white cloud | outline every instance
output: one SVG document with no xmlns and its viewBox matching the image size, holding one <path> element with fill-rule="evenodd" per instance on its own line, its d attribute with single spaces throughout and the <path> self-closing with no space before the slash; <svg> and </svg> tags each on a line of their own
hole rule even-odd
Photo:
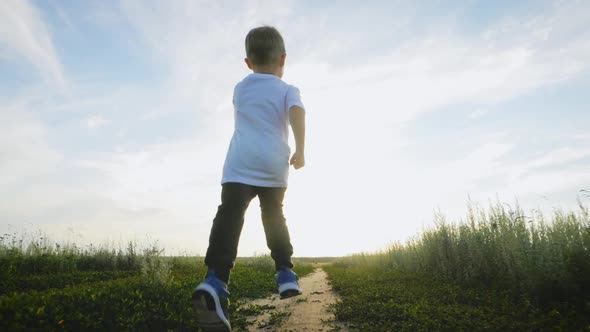
<svg viewBox="0 0 590 332">
<path fill-rule="evenodd" d="M 576 161 L 590 156 L 590 148 L 584 148 L 564 147 L 552 151 L 546 152 L 542 157 L 532 160 L 527 163 L 525 167 L 529 169 L 560 165 Z"/>
<path fill-rule="evenodd" d="M 88 153 L 75 162 L 76 167 L 90 169 L 102 175 L 105 180 L 103 193 L 111 199 L 133 209 L 141 209 L 156 206 L 173 210 L 180 210 L 191 207 L 195 200 L 193 196 L 198 195 L 205 188 L 218 188 L 221 175 L 221 166 L 226 146 L 204 144 L 196 140 L 189 140 L 149 145 L 133 152 L 101 153 Z"/>
<path fill-rule="evenodd" d="M 469 114 L 469 117 L 473 119 L 481 117 L 489 113 L 490 112 L 489 109 L 481 108 L 475 110 Z"/>
<path fill-rule="evenodd" d="M 210 144 L 198 139 L 188 139 L 165 143 L 147 145 L 133 151 L 121 150 L 117 152 L 86 153 L 69 163 L 73 170 L 91 175 L 96 181 L 75 188 L 96 195 L 95 198 L 89 197 L 81 207 L 67 205 L 70 210 L 80 214 L 89 209 L 93 212 L 92 220 L 100 223 L 102 217 L 117 229 L 126 229 L 127 235 L 142 237 L 150 233 L 168 248 L 195 250 L 203 254 L 206 249 L 206 235 L 219 202 L 220 190 L 221 167 L 226 148 L 225 144 Z M 102 205 L 98 202 L 108 202 Z"/>
<path fill-rule="evenodd" d="M 167 253 L 177 253 L 185 250 L 203 254 L 207 246 L 206 237 L 219 200 L 220 165 L 222 161 L 225 147 L 205 146 L 197 140 L 149 145 L 133 152 L 125 151 L 117 152 L 83 153 L 77 158 L 57 159 L 46 145 L 22 144 L 12 150 L 7 150 L 8 142 L 0 142 L 0 154 L 3 158 L 0 169 L 1 195 L 7 199 L 0 200 L 0 227 L 6 228 L 9 223 L 16 230 L 43 230 L 55 241 L 70 240 L 71 234 L 68 229 L 75 229 L 77 236 L 76 242 L 80 245 L 134 239 L 143 240 L 147 235 L 159 240 L 167 249 Z M 24 121 L 11 121 L 24 136 L 32 137 L 32 133 L 39 138 L 43 132 L 33 120 L 29 125 Z"/>
<path fill-rule="evenodd" d="M 408 45 L 364 66 L 345 68 L 332 68 L 326 65 L 297 65 L 290 69 L 290 76 L 307 88 L 303 91 L 310 107 L 327 112 L 337 112 L 339 117 L 347 116 L 348 111 L 355 114 L 361 112 L 368 121 L 377 117 L 381 120 L 391 123 L 410 121 L 422 113 L 435 110 L 454 103 L 465 102 L 499 102 L 525 94 L 540 87 L 574 77 L 588 68 L 586 53 L 590 48 L 581 50 L 559 49 L 567 54 L 565 59 L 555 50 L 532 49 L 516 45 L 506 49 L 491 48 L 486 43 L 474 44 L 470 41 L 458 39 L 451 40 L 434 38 L 434 42 L 419 42 L 415 45 Z M 392 111 L 383 112 L 384 108 Z M 564 62 L 571 65 L 563 66 Z"/>
<path fill-rule="evenodd" d="M 13 187 L 8 184 L 16 184 L 23 185 L 27 183 L 34 183 L 35 178 L 51 173 L 51 169 L 61 161 L 63 157 L 60 153 L 51 148 L 46 141 L 47 133 L 47 128 L 33 114 L 22 109 L 21 105 L 0 105 L 0 130 L 2 133 L 0 136 L 0 183 L 5 189 Z"/>
<path fill-rule="evenodd" d="M 231 7 L 239 6 L 230 10 L 228 3 L 220 2 L 198 3 L 190 1 L 177 1 L 169 3 L 136 1 L 127 1 L 122 4 L 123 11 L 141 39 L 145 41 L 151 56 L 170 71 L 166 82 L 167 88 L 164 104 L 163 113 L 186 108 L 187 104 L 202 113 L 215 111 L 220 104 L 231 106 L 231 95 L 234 85 L 246 72 L 243 62 L 243 39 L 247 30 L 257 23 L 271 16 L 273 21 L 284 19 L 289 12 L 285 3 L 260 3 L 256 2 L 242 3 L 232 3 Z M 243 15 L 234 15 L 239 11 Z"/>
<path fill-rule="evenodd" d="M 108 119 L 107 121 L 103 116 L 99 115 L 94 115 L 90 116 L 86 119 L 85 124 L 88 129 L 94 129 L 104 125 L 108 123 Z"/>
<path fill-rule="evenodd" d="M 47 26 L 44 22 L 42 16 L 38 11 L 29 1 L 23 0 L 8 0 L 0 2 L 0 50 L 3 53 L 13 54 L 17 57 L 23 57 L 38 70 L 50 86 L 54 84 L 61 88 L 66 88 L 67 82 L 64 72 L 53 43 L 52 37 Z"/>
</svg>

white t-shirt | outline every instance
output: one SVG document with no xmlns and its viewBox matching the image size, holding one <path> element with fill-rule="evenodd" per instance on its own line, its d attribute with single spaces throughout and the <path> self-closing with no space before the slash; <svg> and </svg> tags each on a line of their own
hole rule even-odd
<svg viewBox="0 0 590 332">
<path fill-rule="evenodd" d="M 289 130 L 289 109 L 293 106 L 304 108 L 298 88 L 284 82 L 277 76 L 270 74 L 251 73 L 235 86 L 233 98 L 235 127 L 227 154 L 223 170 L 222 184 L 228 182 L 235 182 L 264 187 L 287 187 L 289 167 L 290 149 L 288 144 Z"/>
</svg>

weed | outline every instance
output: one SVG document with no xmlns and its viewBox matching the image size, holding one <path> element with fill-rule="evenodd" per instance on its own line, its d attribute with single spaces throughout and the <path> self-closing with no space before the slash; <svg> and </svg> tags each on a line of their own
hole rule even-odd
<svg viewBox="0 0 590 332">
<path fill-rule="evenodd" d="M 269 310 L 273 310 L 277 307 L 270 305 L 247 305 L 249 306 L 241 307 L 237 310 L 241 315 L 246 316 L 256 316 L 261 314 Z"/>
<path fill-rule="evenodd" d="M 275 328 L 280 326 L 283 322 L 291 316 L 291 312 L 285 311 L 274 311 L 270 313 L 270 317 L 267 321 L 261 322 L 258 325 L 259 328 L 275 327 Z"/>
<path fill-rule="evenodd" d="M 145 249 L 141 258 L 141 272 L 143 277 L 152 285 L 162 285 L 167 283 L 170 279 L 171 275 L 170 273 L 171 269 L 169 261 L 162 257 L 164 250 L 160 250 L 155 243 L 151 248 Z"/>
</svg>

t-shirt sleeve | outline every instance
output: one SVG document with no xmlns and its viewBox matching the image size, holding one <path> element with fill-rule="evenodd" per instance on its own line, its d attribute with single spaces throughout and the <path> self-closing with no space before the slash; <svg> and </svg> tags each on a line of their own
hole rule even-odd
<svg viewBox="0 0 590 332">
<path fill-rule="evenodd" d="M 305 110 L 305 108 L 301 100 L 300 92 L 298 88 L 293 86 L 289 86 L 286 97 L 286 111 L 290 110 L 292 106 L 297 106 Z"/>
<path fill-rule="evenodd" d="M 234 88 L 232 96 L 232 103 L 235 107 L 236 103 L 236 95 L 239 84 L 239 83 L 235 85 Z"/>
</svg>

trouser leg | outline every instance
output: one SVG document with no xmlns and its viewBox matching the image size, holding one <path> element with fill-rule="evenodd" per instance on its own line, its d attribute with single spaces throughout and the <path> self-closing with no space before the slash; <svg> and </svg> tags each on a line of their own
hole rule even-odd
<svg viewBox="0 0 590 332">
<path fill-rule="evenodd" d="M 257 187 L 258 196 L 260 201 L 262 220 L 265 232 L 268 247 L 271 251 L 271 256 L 275 262 L 275 266 L 278 270 L 282 266 L 292 268 L 293 266 L 291 259 L 293 252 L 293 248 L 290 241 L 290 237 L 283 211 L 283 201 L 286 189 L 285 188 Z"/>
<path fill-rule="evenodd" d="M 231 268 L 233 268 L 236 257 L 239 240 L 244 221 L 244 214 L 250 202 L 256 195 L 254 188 L 255 187 L 239 183 L 225 183 L 222 185 L 221 204 L 213 221 L 209 241 L 209 245 L 205 259 L 205 263 L 209 269 L 215 270 L 216 276 L 224 282 L 229 283 L 229 276 Z"/>
</svg>

